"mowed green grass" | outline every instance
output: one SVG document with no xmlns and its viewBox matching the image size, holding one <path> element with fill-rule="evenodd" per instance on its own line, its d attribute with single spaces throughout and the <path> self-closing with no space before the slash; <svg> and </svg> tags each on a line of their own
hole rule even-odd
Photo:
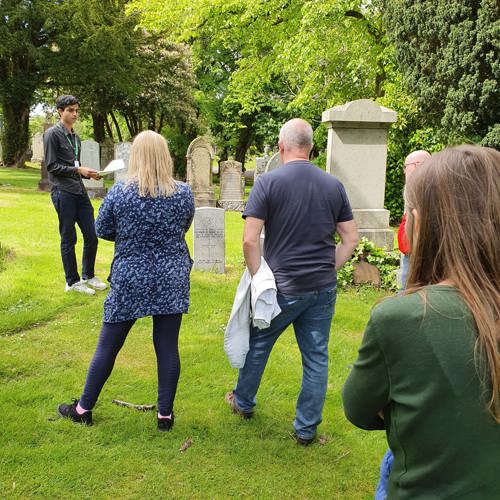
<svg viewBox="0 0 500 500">
<path fill-rule="evenodd" d="M 383 432 L 362 432 L 348 423 L 343 415 L 340 391 L 357 351 L 371 307 L 382 294 L 372 290 L 339 292 L 331 335 L 329 388 L 320 433 L 326 442 L 302 448 L 289 437 L 301 375 L 300 357 L 291 328 L 282 335 L 272 354 L 259 391 L 255 417 L 247 422 L 232 414 L 222 400 L 225 392 L 233 387 L 238 372 L 230 367 L 223 351 L 223 334 L 243 265 L 241 246 L 243 224 L 239 214 L 226 212 L 226 275 L 192 272 L 191 312 L 184 317 L 180 340 L 182 369 L 175 406 L 176 422 L 172 433 L 158 433 L 154 412 L 140 412 L 111 404 L 114 398 L 142 404 L 156 402 L 156 363 L 152 344 L 150 319 L 140 319 L 131 331 L 95 409 L 93 427 L 87 428 L 56 417 L 56 404 L 79 397 L 100 330 L 104 292 L 92 297 L 66 294 L 60 257 L 57 218 L 48 194 L 36 191 L 40 170 L 0 169 L 0 243 L 12 252 L 0 277 L 0 407 L 2 415 L 0 430 L 0 498 L 145 498 L 150 497 L 205 498 L 251 497 L 262 498 L 306 498 L 373 499 L 379 462 L 386 447 Z M 107 277 L 114 245 L 100 240 L 97 262 L 98 276 Z M 188 438 L 193 444 L 183 452 L 179 451 Z M 81 240 L 76 251 L 81 255 Z M 192 249 L 191 232 L 187 238 Z"/>
</svg>

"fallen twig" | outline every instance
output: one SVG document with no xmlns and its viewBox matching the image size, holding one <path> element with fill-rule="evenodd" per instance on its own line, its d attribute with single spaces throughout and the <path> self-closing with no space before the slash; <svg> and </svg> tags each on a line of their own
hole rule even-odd
<svg viewBox="0 0 500 500">
<path fill-rule="evenodd" d="M 119 406 L 127 407 L 129 408 L 133 408 L 139 411 L 150 411 L 155 409 L 156 405 L 155 404 L 151 404 L 139 405 L 119 400 L 113 399 L 112 402 L 113 403 Z"/>
<path fill-rule="evenodd" d="M 192 438 L 188 438 L 183 444 L 179 450 L 180 452 L 184 452 L 191 446 L 193 442 Z"/>
</svg>

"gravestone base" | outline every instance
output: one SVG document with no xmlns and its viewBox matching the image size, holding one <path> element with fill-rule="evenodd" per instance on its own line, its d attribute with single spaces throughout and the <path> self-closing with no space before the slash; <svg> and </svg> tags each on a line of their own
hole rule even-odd
<svg viewBox="0 0 500 500">
<path fill-rule="evenodd" d="M 207 207 L 211 207 L 216 208 L 216 201 L 215 196 L 213 190 L 208 190 L 206 191 L 194 191 L 195 205 L 196 208 Z"/>
<path fill-rule="evenodd" d="M 389 222 L 390 212 L 385 209 L 353 209 L 353 215 L 356 222 L 358 228 L 368 228 L 385 229 L 389 229 Z"/>
<path fill-rule="evenodd" d="M 364 237 L 373 242 L 379 247 L 385 248 L 388 251 L 393 251 L 394 247 L 394 232 L 390 229 L 363 228 L 358 229 L 358 231 L 360 238 Z"/>
<path fill-rule="evenodd" d="M 219 200 L 217 203 L 218 207 L 225 209 L 227 211 L 232 211 L 243 212 L 245 208 L 246 204 L 244 201 L 240 200 Z"/>
</svg>

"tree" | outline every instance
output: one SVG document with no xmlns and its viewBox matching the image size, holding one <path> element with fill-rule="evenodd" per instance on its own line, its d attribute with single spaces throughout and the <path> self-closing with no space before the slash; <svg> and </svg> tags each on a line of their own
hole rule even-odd
<svg viewBox="0 0 500 500">
<path fill-rule="evenodd" d="M 223 152 L 229 150 L 239 161 L 243 161 L 249 144 L 275 140 L 277 129 L 263 126 L 264 122 L 280 124 L 290 117 L 300 115 L 319 125 L 322 111 L 330 106 L 361 97 L 376 97 L 383 94 L 385 38 L 377 0 L 371 2 L 342 0 L 258 0 L 251 2 L 244 0 L 133 0 L 130 5 L 143 13 L 143 22 L 147 28 L 161 30 L 191 45 L 203 100 L 201 110 L 208 109 L 211 113 L 205 117 Z"/>
<path fill-rule="evenodd" d="M 500 45 L 500 6 L 496 0 L 388 0 L 386 16 L 387 31 L 395 47 L 395 57 L 410 92 L 415 95 L 417 104 L 426 122 L 437 127 L 444 139 L 450 142 L 468 139 L 479 141 L 490 132 L 490 141 L 499 140 L 495 147 L 500 147 L 498 118 L 500 114 L 500 93 L 498 83 L 500 79 L 499 49 Z"/>
<path fill-rule="evenodd" d="M 56 33 L 56 26 L 49 21 L 55 13 L 60 2 L 43 0 L 24 1 L 20 0 L 3 0 L 0 4 L 0 99 L 4 120 L 4 130 L 2 138 L 4 165 L 23 167 L 29 142 L 29 110 L 34 101 L 35 92 L 46 75 L 46 62 L 51 54 L 51 43 Z"/>
</svg>

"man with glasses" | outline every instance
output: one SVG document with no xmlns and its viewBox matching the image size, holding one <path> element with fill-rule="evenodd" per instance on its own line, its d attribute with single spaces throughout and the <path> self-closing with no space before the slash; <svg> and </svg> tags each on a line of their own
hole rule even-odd
<svg viewBox="0 0 500 500">
<path fill-rule="evenodd" d="M 95 229 L 93 209 L 81 177 L 99 180 L 101 178 L 96 170 L 81 166 L 80 161 L 81 143 L 80 139 L 73 129 L 79 110 L 79 102 L 74 96 L 64 95 L 57 98 L 56 107 L 61 121 L 44 133 L 44 159 L 48 174 L 48 178 L 51 185 L 51 198 L 58 215 L 61 241 L 60 249 L 66 280 L 65 290 L 93 295 L 96 290 L 105 290 L 108 286 L 95 276 L 94 269 L 98 243 Z M 75 224 L 78 224 L 83 236 L 84 242 L 82 261 L 82 280 L 78 272 L 75 251 L 75 246 L 77 239 Z"/>
<path fill-rule="evenodd" d="M 401 278 L 402 284 L 401 289 L 405 289 L 409 265 L 409 257 L 411 250 L 405 231 L 406 219 L 406 208 L 398 231 L 398 246 L 401 253 L 401 272 L 402 270 Z M 406 158 L 403 167 L 406 182 L 412 173 L 427 159 L 431 157 L 430 153 L 424 150 L 418 150 L 409 154 Z"/>
</svg>

